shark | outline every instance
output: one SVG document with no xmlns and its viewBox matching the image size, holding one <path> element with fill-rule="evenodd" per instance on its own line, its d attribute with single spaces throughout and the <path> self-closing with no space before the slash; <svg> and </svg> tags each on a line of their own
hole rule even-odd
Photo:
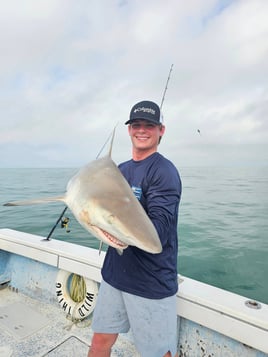
<svg viewBox="0 0 268 357">
<path fill-rule="evenodd" d="M 37 204 L 42 204 L 50 202 L 63 202 L 72 212 L 77 221 L 89 232 L 95 237 L 100 240 L 101 245 L 105 243 L 114 248 L 115 247 L 120 255 L 129 246 L 134 246 L 146 252 L 154 254 L 162 253 L 162 245 L 155 227 L 144 209 L 134 194 L 130 186 L 113 160 L 111 156 L 115 132 L 114 128 L 108 154 L 103 157 L 96 159 L 82 167 L 68 182 L 65 193 L 59 196 L 53 197 L 47 197 L 22 201 L 13 201 L 5 203 L 4 206 L 17 206 Z"/>
</svg>

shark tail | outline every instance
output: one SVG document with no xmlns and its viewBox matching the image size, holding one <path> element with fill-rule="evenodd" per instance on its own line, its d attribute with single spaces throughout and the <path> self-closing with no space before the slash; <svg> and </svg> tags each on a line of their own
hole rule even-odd
<svg viewBox="0 0 268 357">
<path fill-rule="evenodd" d="M 29 205 L 42 204 L 50 202 L 56 202 L 60 201 L 61 202 L 65 202 L 65 196 L 58 196 L 54 197 L 51 197 L 36 199 L 20 201 L 13 201 L 3 204 L 3 206 L 20 206 Z"/>
</svg>

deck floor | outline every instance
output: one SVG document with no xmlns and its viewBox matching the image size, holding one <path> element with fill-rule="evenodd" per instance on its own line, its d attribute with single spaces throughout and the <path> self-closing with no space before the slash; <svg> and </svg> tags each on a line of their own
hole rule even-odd
<svg viewBox="0 0 268 357">
<path fill-rule="evenodd" d="M 90 317 L 77 324 L 66 318 L 64 311 L 57 304 L 46 303 L 30 298 L 18 292 L 5 288 L 0 291 L 0 357 L 64 357 L 77 357 L 84 356 L 86 357 L 92 336 L 92 331 L 90 327 L 91 321 Z M 132 343 L 128 335 L 120 335 L 112 351 L 112 357 L 140 357 Z"/>
</svg>

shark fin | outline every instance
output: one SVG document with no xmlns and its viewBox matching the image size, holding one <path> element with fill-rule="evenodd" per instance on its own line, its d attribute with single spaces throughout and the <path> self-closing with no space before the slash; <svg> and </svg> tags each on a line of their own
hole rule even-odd
<svg viewBox="0 0 268 357">
<path fill-rule="evenodd" d="M 3 206 L 22 206 L 26 205 L 43 204 L 49 202 L 56 202 L 58 201 L 65 202 L 65 196 L 58 196 L 56 197 L 50 197 L 37 199 L 21 201 L 13 201 L 3 204 Z"/>
<path fill-rule="evenodd" d="M 112 136 L 110 146 L 109 152 L 108 156 L 111 157 L 112 153 L 113 142 L 114 140 L 116 128 L 118 124 L 119 123 L 117 123 L 114 128 L 112 134 Z"/>
</svg>

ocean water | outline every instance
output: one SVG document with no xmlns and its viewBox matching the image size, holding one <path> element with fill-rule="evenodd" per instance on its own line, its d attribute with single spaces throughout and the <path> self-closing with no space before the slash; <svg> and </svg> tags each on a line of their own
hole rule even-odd
<svg viewBox="0 0 268 357">
<path fill-rule="evenodd" d="M 267 217 L 268 209 L 268 167 L 220 168 L 191 168 L 179 168 L 183 186 L 183 192 L 181 200 L 178 229 L 179 237 L 179 257 L 178 270 L 180 274 L 239 294 L 268 304 L 268 221 Z M 40 235 L 47 236 L 59 217 L 64 208 L 64 204 L 56 203 L 50 203 L 42 205 L 17 207 L 3 207 L 2 204 L 11 200 L 18 200 L 58 195 L 64 192 L 67 183 L 77 169 L 0 169 L 0 228 L 9 228 Z M 67 210 L 66 215 L 70 220 L 67 233 L 65 228 L 58 226 L 52 235 L 52 239 L 58 239 L 91 247 L 98 248 L 99 241 L 87 233 L 76 221 L 71 212 Z"/>
</svg>

